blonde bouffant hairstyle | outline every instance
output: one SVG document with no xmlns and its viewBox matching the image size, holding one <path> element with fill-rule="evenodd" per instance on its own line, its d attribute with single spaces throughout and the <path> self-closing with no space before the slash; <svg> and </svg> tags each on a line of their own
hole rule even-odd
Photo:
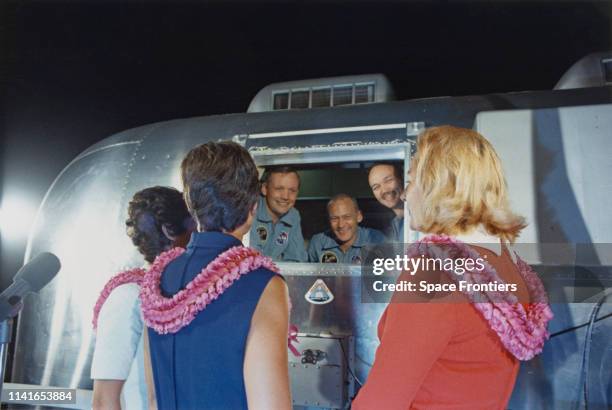
<svg viewBox="0 0 612 410">
<path fill-rule="evenodd" d="M 418 138 L 417 153 L 410 167 L 416 167 L 416 180 L 410 182 L 418 184 L 422 191 L 423 199 L 417 219 L 420 231 L 427 233 L 454 235 L 470 232 L 481 224 L 488 233 L 513 243 L 526 225 L 524 218 L 515 214 L 510 210 L 506 185 L 499 157 L 490 143 L 481 135 L 473 130 L 449 126 L 440 126 L 427 129 Z"/>
</svg>

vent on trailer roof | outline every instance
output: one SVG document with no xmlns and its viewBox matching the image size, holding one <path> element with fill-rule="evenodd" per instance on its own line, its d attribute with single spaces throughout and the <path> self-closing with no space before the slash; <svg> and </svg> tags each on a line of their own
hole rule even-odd
<svg viewBox="0 0 612 410">
<path fill-rule="evenodd" d="M 553 89 L 570 89 L 575 88 L 598 87 L 612 85 L 612 51 L 588 54 L 571 66 L 565 73 Z"/>
<path fill-rule="evenodd" d="M 260 90 L 250 103 L 247 112 L 259 112 L 298 109 L 318 108 L 391 101 L 394 99 L 392 87 L 387 78 L 381 74 L 372 74 L 370 75 L 346 76 L 314 79 L 270 84 Z"/>
</svg>

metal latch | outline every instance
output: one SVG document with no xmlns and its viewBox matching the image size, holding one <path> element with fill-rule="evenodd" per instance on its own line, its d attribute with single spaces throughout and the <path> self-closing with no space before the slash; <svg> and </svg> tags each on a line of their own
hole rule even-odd
<svg viewBox="0 0 612 410">
<path fill-rule="evenodd" d="M 318 350 L 307 349 L 302 352 L 301 363 L 304 364 L 315 364 L 320 361 L 326 358 L 328 356 L 327 355 L 324 351 Z"/>
<path fill-rule="evenodd" d="M 243 146 L 245 146 L 246 142 L 248 138 L 248 134 L 237 134 L 232 137 L 232 141 L 239 144 Z"/>
</svg>

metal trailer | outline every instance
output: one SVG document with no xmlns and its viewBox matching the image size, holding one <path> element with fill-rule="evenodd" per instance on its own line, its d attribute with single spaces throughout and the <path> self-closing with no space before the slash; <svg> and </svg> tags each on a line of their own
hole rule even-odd
<svg viewBox="0 0 612 410">
<path fill-rule="evenodd" d="M 91 326 L 93 304 L 105 282 L 117 271 L 143 262 L 124 233 L 127 203 L 135 191 L 154 185 L 179 186 L 178 169 L 182 157 L 194 146 L 212 140 L 235 140 L 248 148 L 259 165 L 294 164 L 305 172 L 298 207 L 303 210 L 303 226 L 321 224 L 307 209 L 314 209 L 335 190 L 348 190 L 369 205 L 373 199 L 358 179 L 375 160 L 408 162 L 413 141 L 424 127 L 447 124 L 477 129 L 492 141 L 503 160 L 514 208 L 531 222 L 520 241 L 533 244 L 585 244 L 579 258 L 584 270 L 568 277 L 569 289 L 586 276 L 604 289 L 612 264 L 612 254 L 596 244 L 612 243 L 612 214 L 607 207 L 612 197 L 612 86 L 587 88 L 425 99 L 324 108 L 210 116 L 162 122 L 124 131 L 97 143 L 78 156 L 60 173 L 43 200 L 29 239 L 26 260 L 43 251 L 55 252 L 63 263 L 59 275 L 40 294 L 29 297 L 19 319 L 12 377 L 14 383 L 92 389 L 89 373 L 94 337 Z M 280 267 L 288 283 L 293 304 L 292 322 L 300 328 L 302 359 L 289 359 L 295 405 L 344 409 L 360 384 L 366 379 L 377 345 L 376 326 L 385 304 L 361 303 L 360 266 L 280 263 Z M 612 370 L 611 320 L 598 320 L 611 313 L 612 305 L 603 296 L 586 303 L 554 303 L 555 318 L 551 323 L 551 333 L 562 332 L 549 341 L 542 355 L 523 365 L 510 405 L 511 409 L 576 408 L 585 405 L 585 390 L 590 408 L 603 408 L 612 404 Z M 303 296 L 319 278 L 335 296 L 331 304 L 311 304 Z M 560 264 L 557 255 L 539 247 L 527 260 L 539 269 L 556 270 Z M 372 222 L 385 220 L 380 210 L 370 209 Z M 405 240 L 415 236 L 406 230 Z M 576 295 L 567 295 L 569 301 L 576 300 Z"/>
</svg>

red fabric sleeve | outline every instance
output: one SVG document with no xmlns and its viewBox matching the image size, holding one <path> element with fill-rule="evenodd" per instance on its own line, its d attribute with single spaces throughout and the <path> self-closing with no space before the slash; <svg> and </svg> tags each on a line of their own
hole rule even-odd
<svg viewBox="0 0 612 410">
<path fill-rule="evenodd" d="M 386 318 L 381 336 L 381 342 L 377 350 L 374 364 L 364 385 L 352 405 L 352 409 L 359 410 L 381 409 L 390 410 L 405 410 L 409 408 L 428 373 L 449 342 L 454 331 L 455 315 L 452 304 L 430 303 L 397 303 L 390 303 L 386 313 Z"/>
</svg>

